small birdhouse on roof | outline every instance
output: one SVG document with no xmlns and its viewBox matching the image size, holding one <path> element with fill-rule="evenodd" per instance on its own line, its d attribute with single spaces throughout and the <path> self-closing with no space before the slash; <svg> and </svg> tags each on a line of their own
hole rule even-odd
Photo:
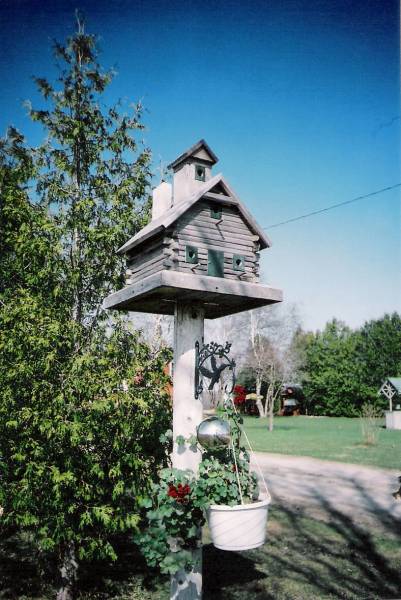
<svg viewBox="0 0 401 600">
<path fill-rule="evenodd" d="M 270 240 L 248 211 L 221 174 L 213 176 L 212 169 L 218 159 L 205 141 L 201 140 L 168 165 L 173 171 L 173 186 L 163 181 L 153 192 L 152 221 L 124 244 L 117 252 L 127 255 L 127 287 L 109 296 L 105 301 L 105 308 L 164 314 L 174 314 L 174 307 L 178 300 L 204 306 L 206 318 L 214 318 L 282 301 L 282 290 L 259 284 L 259 251 L 271 246 Z"/>
</svg>

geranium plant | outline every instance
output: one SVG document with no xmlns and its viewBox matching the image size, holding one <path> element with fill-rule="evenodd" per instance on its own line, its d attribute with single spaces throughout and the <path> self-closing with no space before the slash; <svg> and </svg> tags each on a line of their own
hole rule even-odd
<svg viewBox="0 0 401 600">
<path fill-rule="evenodd" d="M 197 483 L 193 472 L 174 469 L 163 469 L 160 474 L 159 482 L 152 485 L 150 496 L 142 500 L 142 506 L 145 510 L 144 521 L 146 529 L 135 538 L 149 566 L 159 568 L 163 574 L 173 574 L 182 569 L 190 570 L 193 566 L 192 550 L 200 545 L 200 529 L 205 522 L 202 497 L 197 493 Z"/>
<path fill-rule="evenodd" d="M 249 454 L 241 444 L 241 418 L 232 406 L 228 405 L 224 414 L 230 420 L 231 432 L 231 446 L 204 450 L 197 478 L 192 472 L 175 469 L 165 469 L 161 471 L 159 482 L 152 486 L 149 496 L 141 502 L 144 509 L 143 532 L 137 536 L 136 540 L 149 566 L 158 567 L 164 574 L 173 574 L 181 569 L 190 570 L 194 565 L 193 550 L 200 545 L 200 529 L 205 522 L 205 511 L 213 504 L 232 506 L 244 502 L 251 502 L 258 499 L 259 491 L 256 475 L 250 471 Z M 186 440 L 181 436 L 177 436 L 176 443 L 194 445 L 194 437 Z M 166 442 L 171 432 L 162 440 Z"/>
</svg>

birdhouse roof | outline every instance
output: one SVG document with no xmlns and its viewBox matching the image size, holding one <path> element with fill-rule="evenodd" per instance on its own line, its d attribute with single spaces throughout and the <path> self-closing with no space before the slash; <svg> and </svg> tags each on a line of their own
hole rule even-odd
<svg viewBox="0 0 401 600">
<path fill-rule="evenodd" d="M 401 377 L 397 378 L 393 377 L 390 377 L 386 379 L 386 382 L 390 382 L 390 383 L 400 395 L 401 393 Z"/>
<path fill-rule="evenodd" d="M 177 171 L 177 167 L 183 162 L 189 158 L 192 157 L 205 161 L 213 165 L 217 163 L 218 159 L 205 140 L 201 139 L 200 141 L 195 144 L 187 150 L 171 163 L 167 167 Z"/>
<path fill-rule="evenodd" d="M 224 205 L 236 206 L 242 217 L 252 232 L 259 236 L 260 244 L 260 248 L 263 249 L 271 246 L 271 242 L 269 238 L 242 203 L 222 175 L 218 174 L 199 187 L 189 198 L 174 205 L 163 213 L 158 219 L 152 221 L 135 235 L 118 250 L 119 253 L 125 253 L 147 240 L 162 232 L 174 223 L 197 202 L 203 197 L 216 203 L 220 203 Z"/>
</svg>

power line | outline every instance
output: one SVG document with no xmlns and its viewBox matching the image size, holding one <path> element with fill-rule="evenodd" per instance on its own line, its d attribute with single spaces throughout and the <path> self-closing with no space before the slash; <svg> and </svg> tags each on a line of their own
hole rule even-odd
<svg viewBox="0 0 401 600">
<path fill-rule="evenodd" d="M 364 199 L 371 197 L 396 188 L 401 186 L 401 183 L 397 183 L 397 184 L 372 192 L 368 194 L 362 195 L 352 199 L 339 203 L 298 216 L 284 221 L 273 224 L 263 228 L 264 229 L 269 229 L 273 228 L 293 222 L 315 215 L 331 210 L 338 207 L 342 206 Z"/>
</svg>

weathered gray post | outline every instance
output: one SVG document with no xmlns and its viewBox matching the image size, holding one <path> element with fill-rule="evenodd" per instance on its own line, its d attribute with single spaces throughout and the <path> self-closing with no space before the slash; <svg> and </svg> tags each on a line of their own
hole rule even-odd
<svg viewBox="0 0 401 600">
<path fill-rule="evenodd" d="M 196 434 L 196 429 L 202 420 L 203 412 L 201 398 L 195 399 L 195 345 L 197 341 L 202 344 L 204 333 L 204 308 L 194 305 L 177 302 L 174 318 L 174 363 L 173 386 L 173 439 L 180 435 L 187 439 L 191 436 Z M 173 453 L 173 467 L 180 469 L 190 469 L 196 474 L 201 456 L 200 452 L 192 449 L 174 444 Z"/>
<path fill-rule="evenodd" d="M 174 315 L 173 437 L 182 436 L 186 439 L 194 435 L 203 417 L 202 399 L 195 399 L 195 344 L 203 342 L 204 318 L 212 319 L 282 301 L 282 291 L 259 283 L 259 251 L 270 246 L 271 242 L 221 174 L 213 176 L 211 172 L 218 159 L 203 139 L 172 162 L 170 167 L 173 171 L 174 193 L 170 184 L 163 182 L 153 191 L 152 221 L 118 250 L 127 256 L 127 287 L 110 295 L 104 302 L 104 308 L 162 314 Z M 191 573 L 179 572 L 172 577 L 171 596 L 174 600 L 199 600 L 202 596 L 201 548 L 196 551 L 197 566 Z M 174 443 L 173 466 L 180 469 L 190 469 L 196 474 L 200 460 L 200 452 L 188 446 L 179 447 Z"/>
<path fill-rule="evenodd" d="M 204 329 L 204 309 L 195 305 L 177 302 L 175 309 L 174 322 L 174 362 L 173 385 L 173 441 L 180 435 L 187 439 L 196 434 L 196 430 L 202 419 L 202 402 L 200 398 L 195 399 L 195 344 L 197 340 L 202 345 Z M 171 578 L 171 600 L 194 600 L 202 598 L 202 549 L 194 551 L 195 567 L 190 573 L 181 570 Z M 190 469 L 196 474 L 201 457 L 200 451 L 184 446 L 178 446 L 174 441 L 173 454 L 173 467 L 180 469 Z"/>
</svg>

